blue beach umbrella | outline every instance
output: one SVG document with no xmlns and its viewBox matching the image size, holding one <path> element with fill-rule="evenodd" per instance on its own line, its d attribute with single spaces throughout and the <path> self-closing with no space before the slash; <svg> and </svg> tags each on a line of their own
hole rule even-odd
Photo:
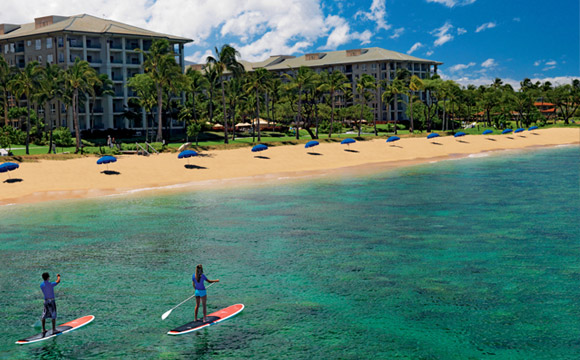
<svg viewBox="0 0 580 360">
<path fill-rule="evenodd" d="M 19 164 L 10 162 L 7 162 L 0 164 L 0 173 L 12 171 L 18 168 L 19 168 Z"/>
<path fill-rule="evenodd" d="M 502 131 L 502 134 L 507 134 L 513 132 L 513 130 L 511 129 L 506 129 Z"/>
<path fill-rule="evenodd" d="M 113 156 L 104 156 L 97 160 L 97 163 L 98 165 L 105 164 L 107 165 L 107 171 L 108 169 L 108 165 L 109 163 L 113 163 L 117 161 L 117 158 Z"/>
<path fill-rule="evenodd" d="M 185 150 L 178 154 L 178 159 L 189 158 L 195 156 L 199 155 L 198 154 L 196 151 L 190 150 Z"/>
<path fill-rule="evenodd" d="M 265 145 L 263 144 L 259 144 L 255 146 L 250 150 L 253 152 L 258 152 L 263 151 L 268 149 L 269 148 Z"/>
<path fill-rule="evenodd" d="M 466 135 L 466 133 L 462 132 L 456 132 L 458 133 L 454 134 L 454 137 L 461 137 Z"/>
<path fill-rule="evenodd" d="M 305 144 L 305 148 L 309 148 L 319 145 L 319 143 L 320 142 L 312 140 L 314 141 L 310 141 Z"/>
<path fill-rule="evenodd" d="M 494 131 L 489 129 L 482 132 L 484 133 L 481 134 L 486 135 L 494 133 L 492 132 Z"/>
<path fill-rule="evenodd" d="M 538 129 L 538 126 L 533 126 L 529 128 L 528 131 L 530 131 Z"/>
<path fill-rule="evenodd" d="M 357 142 L 353 139 L 351 138 L 347 138 L 343 140 L 342 139 L 341 144 L 347 144 L 347 145 Z"/>
<path fill-rule="evenodd" d="M 393 136 L 389 137 L 386 141 L 387 143 L 392 142 L 394 142 L 400 140 L 400 138 L 396 136 Z"/>
<path fill-rule="evenodd" d="M 519 128 L 515 130 L 514 133 L 519 133 L 524 131 L 526 129 L 522 128 Z"/>
<path fill-rule="evenodd" d="M 437 138 L 435 137 L 439 137 L 441 136 L 437 133 L 432 133 L 428 135 L 427 138 L 428 139 Z"/>
</svg>

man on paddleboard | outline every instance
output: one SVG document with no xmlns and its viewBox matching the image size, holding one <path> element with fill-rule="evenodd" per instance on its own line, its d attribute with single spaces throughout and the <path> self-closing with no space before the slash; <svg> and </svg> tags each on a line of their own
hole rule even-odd
<svg viewBox="0 0 580 360">
<path fill-rule="evenodd" d="M 205 286 L 204 281 L 211 283 L 219 282 L 219 279 L 215 280 L 209 280 L 203 272 L 203 268 L 201 264 L 198 264 L 195 272 L 192 277 L 192 281 L 195 292 L 196 303 L 195 310 L 195 321 L 197 321 L 198 312 L 200 301 L 201 300 L 203 307 L 203 322 L 206 322 L 206 312 L 207 314 L 206 305 L 207 295 Z"/>
<path fill-rule="evenodd" d="M 45 325 L 45 320 L 49 318 L 53 320 L 52 321 L 53 333 L 56 333 L 56 325 L 57 311 L 54 292 L 54 287 L 60 283 L 60 274 L 57 274 L 57 278 L 56 282 L 49 282 L 50 277 L 49 273 L 46 272 L 41 275 L 44 281 L 40 286 L 44 296 L 44 306 L 42 318 L 42 330 L 44 334 L 46 332 Z"/>
</svg>

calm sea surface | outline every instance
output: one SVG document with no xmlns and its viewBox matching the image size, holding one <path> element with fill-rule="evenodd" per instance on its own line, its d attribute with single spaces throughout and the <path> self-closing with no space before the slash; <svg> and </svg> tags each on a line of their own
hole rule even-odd
<svg viewBox="0 0 580 360">
<path fill-rule="evenodd" d="M 69 359 L 79 358 L 158 359 L 239 359 L 243 358 L 280 359 L 580 359 L 580 147 L 573 146 L 520 152 L 509 152 L 409 167 L 365 177 L 336 177 L 267 187 L 182 193 L 160 196 L 126 196 L 0 208 L 0 359 Z M 178 337 L 167 336 L 166 331 L 193 320 L 193 301 L 177 309 L 163 322 L 159 316 L 191 294 L 191 275 L 197 263 L 203 263 L 208 278 L 222 280 L 208 290 L 209 312 L 240 302 L 247 306 L 240 315 L 209 329 Z M 38 332 L 34 325 L 42 311 L 41 272 L 62 273 L 62 282 L 56 289 L 60 323 L 92 313 L 96 321 L 82 329 L 35 345 L 17 346 L 14 341 Z"/>
</svg>

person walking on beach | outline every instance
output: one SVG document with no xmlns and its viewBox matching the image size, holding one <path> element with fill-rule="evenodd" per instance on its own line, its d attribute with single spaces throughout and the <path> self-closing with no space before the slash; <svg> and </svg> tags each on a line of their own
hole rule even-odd
<svg viewBox="0 0 580 360">
<path fill-rule="evenodd" d="M 198 311 L 201 299 L 203 307 L 203 322 L 206 322 L 207 310 L 206 304 L 207 296 L 206 290 L 204 282 L 212 283 L 219 282 L 219 279 L 213 280 L 208 279 L 203 272 L 203 266 L 200 264 L 198 264 L 195 272 L 192 277 L 192 281 L 195 292 L 196 305 L 195 308 L 195 321 L 197 321 L 198 315 Z"/>
<path fill-rule="evenodd" d="M 53 334 L 57 332 L 56 329 L 56 325 L 57 311 L 54 292 L 54 287 L 60 283 L 61 279 L 60 274 L 57 274 L 57 278 L 56 282 L 49 282 L 50 277 L 49 273 L 46 272 L 42 274 L 43 281 L 40 286 L 44 296 L 44 306 L 42 318 L 42 330 L 44 334 L 46 331 L 45 324 L 45 320 L 50 318 L 52 321 Z"/>
</svg>

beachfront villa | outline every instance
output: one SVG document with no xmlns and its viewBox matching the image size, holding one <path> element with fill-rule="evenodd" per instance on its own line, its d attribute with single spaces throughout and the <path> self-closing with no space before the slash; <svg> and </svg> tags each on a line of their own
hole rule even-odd
<svg viewBox="0 0 580 360">
<path fill-rule="evenodd" d="M 80 130 L 91 129 L 91 112 L 95 113 L 92 129 L 106 129 L 110 128 L 143 130 L 143 125 L 131 128 L 128 120 L 123 116 L 128 100 L 135 95 L 131 89 L 127 87 L 127 81 L 134 75 L 142 72 L 143 55 L 135 49 L 148 50 L 155 39 L 168 39 L 174 51 L 177 63 L 184 69 L 185 64 L 184 53 L 184 45 L 192 41 L 191 39 L 159 33 L 115 21 L 83 14 L 75 16 L 47 16 L 34 19 L 34 23 L 20 24 L 0 24 L 0 47 L 2 55 L 10 65 L 20 69 L 25 67 L 29 62 L 36 61 L 41 65 L 56 64 L 64 68 L 71 66 L 77 58 L 86 61 L 100 74 L 106 74 L 113 82 L 114 95 L 97 98 L 95 105 L 88 101 L 86 106 L 81 106 L 80 119 Z M 53 124 L 73 129 L 72 113 L 67 115 L 65 107 L 57 102 L 53 102 L 38 110 L 41 115 L 46 111 L 46 119 Z M 184 124 L 174 121 L 173 128 L 182 128 Z M 144 113 L 141 125 L 145 120 Z"/>
<path fill-rule="evenodd" d="M 293 75 L 296 70 L 303 66 L 309 67 L 318 73 L 325 71 L 332 72 L 337 70 L 343 73 L 351 83 L 351 88 L 356 90 L 356 82 L 362 74 L 368 74 L 374 77 L 377 82 L 384 80 L 390 81 L 394 79 L 399 69 L 407 69 L 410 73 L 424 79 L 437 73 L 438 66 L 443 64 L 439 62 L 415 57 L 409 55 L 377 47 L 369 48 L 312 53 L 299 56 L 281 55 L 270 56 L 268 59 L 258 62 L 241 61 L 246 71 L 251 72 L 258 68 L 262 68 L 282 76 L 286 74 Z M 405 103 L 395 101 L 388 107 L 380 101 L 380 96 L 376 95 L 368 104 L 372 109 L 378 122 L 397 121 L 408 120 Z M 353 105 L 354 100 L 347 102 L 339 100 L 338 107 Z M 191 65 L 194 69 L 202 70 L 204 64 Z M 416 94 L 424 101 L 425 97 L 424 91 Z"/>
</svg>

